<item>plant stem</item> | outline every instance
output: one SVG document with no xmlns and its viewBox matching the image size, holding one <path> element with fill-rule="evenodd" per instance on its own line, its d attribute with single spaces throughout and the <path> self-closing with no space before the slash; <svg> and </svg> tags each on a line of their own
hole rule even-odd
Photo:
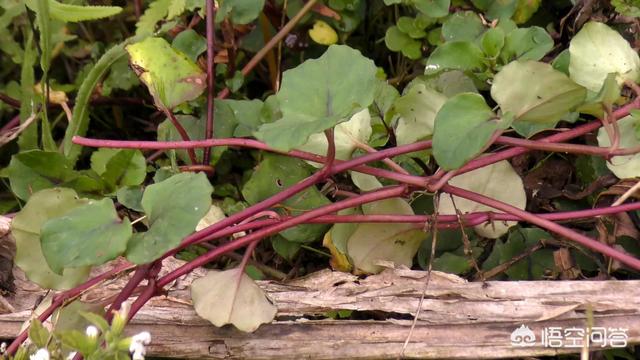
<svg viewBox="0 0 640 360">
<path fill-rule="evenodd" d="M 602 147 L 578 144 L 560 143 L 551 143 L 533 140 L 522 139 L 510 137 L 501 136 L 497 138 L 495 143 L 514 146 L 522 147 L 533 150 L 539 150 L 555 152 L 573 153 L 606 157 L 636 154 L 640 152 L 640 146 L 636 146 L 629 148 L 624 148 Z"/>
<path fill-rule="evenodd" d="M 522 220 L 533 224 L 574 241 L 588 248 L 619 261 L 636 270 L 640 270 L 640 260 L 618 250 L 558 224 L 495 199 L 489 198 L 483 195 L 449 185 L 444 185 L 442 190 L 453 195 L 461 197 L 505 212 L 519 217 Z"/>
<path fill-rule="evenodd" d="M 293 18 L 283 27 L 279 30 L 277 34 L 254 55 L 241 71 L 244 76 L 248 75 L 261 60 L 270 52 L 272 48 L 276 46 L 295 26 L 313 7 L 318 0 L 309 0 Z M 218 94 L 218 98 L 223 99 L 227 97 L 230 93 L 230 89 L 225 88 Z"/>
<path fill-rule="evenodd" d="M 180 123 L 172 112 L 172 111 L 167 109 L 163 109 L 166 116 L 168 117 L 183 140 L 184 141 L 190 141 L 189 135 L 184 128 Z M 187 149 L 188 155 L 190 159 L 192 166 L 197 164 L 195 152 L 193 148 Z"/>
<path fill-rule="evenodd" d="M 205 132 L 205 139 L 212 139 L 214 136 L 214 117 L 215 95 L 215 73 L 214 69 L 215 45 L 215 18 L 216 12 L 214 0 L 206 0 L 206 27 L 207 49 L 207 114 Z M 210 161 L 211 148 L 205 148 L 203 152 L 203 165 L 208 165 Z"/>
</svg>

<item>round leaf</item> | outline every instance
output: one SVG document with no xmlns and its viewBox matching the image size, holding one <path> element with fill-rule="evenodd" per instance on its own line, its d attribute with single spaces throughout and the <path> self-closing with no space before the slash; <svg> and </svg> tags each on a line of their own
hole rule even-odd
<svg viewBox="0 0 640 360">
<path fill-rule="evenodd" d="M 41 244 L 43 252 L 48 264 L 54 272 L 60 275 L 65 267 L 77 267 L 93 265 L 100 265 L 121 255 L 126 249 L 126 245 L 132 234 L 131 224 L 128 219 L 120 220 L 117 214 L 112 200 L 107 197 L 99 201 L 90 201 L 67 212 L 63 216 L 50 219 L 41 226 Z"/>
<path fill-rule="evenodd" d="M 473 41 L 484 31 L 484 27 L 480 18 L 474 11 L 465 11 L 463 12 L 458 12 L 452 15 L 443 23 L 442 30 L 442 35 L 446 41 Z"/>
<path fill-rule="evenodd" d="M 62 216 L 73 209 L 86 203 L 86 201 L 78 199 L 74 190 L 61 188 L 43 190 L 33 194 L 23 209 L 14 218 L 11 225 L 11 230 L 16 242 L 16 255 L 15 264 L 22 269 L 30 280 L 44 288 L 61 290 L 70 288 L 84 281 L 89 275 L 90 267 L 70 268 L 63 271 L 62 276 L 54 273 L 48 266 L 41 247 L 40 238 L 42 225 L 50 219 Z"/>
<path fill-rule="evenodd" d="M 324 45 L 330 45 L 335 44 L 338 40 L 338 36 L 336 32 L 330 25 L 325 22 L 321 20 L 316 20 L 313 27 L 309 31 L 309 35 L 313 41 L 319 44 Z"/>
<path fill-rule="evenodd" d="M 500 162 L 466 173 L 457 176 L 448 181 L 451 185 L 475 192 L 511 205 L 524 210 L 526 205 L 526 196 L 522 180 L 515 171 L 509 162 L 505 161 Z M 448 194 L 442 194 L 440 198 L 438 213 L 445 215 L 456 215 L 455 207 L 463 214 L 487 211 L 496 211 L 493 208 L 465 199 L 454 196 L 455 208 Z M 481 224 L 474 227 L 475 232 L 486 238 L 498 238 L 507 232 L 509 227 L 513 226 L 517 222 L 507 222 L 495 221 L 491 223 Z"/>
<path fill-rule="evenodd" d="M 452 41 L 437 47 L 435 51 L 429 57 L 425 70 L 426 75 L 432 74 L 447 70 L 455 70 L 468 71 L 481 70 L 484 66 L 484 55 L 481 49 L 474 43 L 467 41 Z"/>
<path fill-rule="evenodd" d="M 554 42 L 550 35 L 542 28 L 536 26 L 528 28 L 519 28 L 509 32 L 506 36 L 504 46 L 500 55 L 503 63 L 507 63 L 512 60 L 516 59 L 523 60 L 540 60 L 553 48 Z"/>
<path fill-rule="evenodd" d="M 482 151 L 487 145 L 493 134 L 497 129 L 506 127 L 509 123 L 497 120 L 494 114 L 481 95 L 474 93 L 462 93 L 451 98 L 444 104 L 435 117 L 435 126 L 433 140 L 433 155 L 440 166 L 447 171 L 459 168 Z"/>
<path fill-rule="evenodd" d="M 640 59 L 637 52 L 631 46 L 620 34 L 603 23 L 595 22 L 588 22 L 571 40 L 569 48 L 570 56 L 570 62 L 569 69 L 571 78 L 579 84 L 594 92 L 599 92 L 606 78 L 609 73 L 616 73 L 619 85 L 626 80 L 637 81 L 640 74 Z"/>
<path fill-rule="evenodd" d="M 434 121 L 437 113 L 446 100 L 446 97 L 440 93 L 427 87 L 423 84 L 417 84 L 408 90 L 408 92 L 396 100 L 389 112 L 400 115 L 395 130 L 397 144 L 402 145 L 409 144 L 428 137 L 433 134 Z"/>
<path fill-rule="evenodd" d="M 147 232 L 134 234 L 128 245 L 126 256 L 130 261 L 139 264 L 147 263 L 156 259 L 179 244 L 183 238 L 193 232 L 199 222 L 211 207 L 211 199 L 212 187 L 204 173 L 182 173 L 173 176 L 161 182 L 148 186 L 143 195 L 141 203 L 150 225 Z"/>
</svg>

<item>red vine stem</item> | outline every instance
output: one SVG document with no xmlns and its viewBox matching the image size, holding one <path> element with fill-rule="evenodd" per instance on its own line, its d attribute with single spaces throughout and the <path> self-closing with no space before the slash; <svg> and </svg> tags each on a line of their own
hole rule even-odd
<svg viewBox="0 0 640 360">
<path fill-rule="evenodd" d="M 97 276 L 74 288 L 64 292 L 54 297 L 50 306 L 41 313 L 38 318 L 41 322 L 45 321 L 52 315 L 54 311 L 60 307 L 66 302 L 79 296 L 85 291 L 95 286 L 103 281 L 119 274 L 134 267 L 135 266 L 129 263 L 124 263 L 104 273 Z M 6 351 L 9 354 L 14 354 L 20 345 L 28 336 L 29 326 L 15 338 Z"/>
<path fill-rule="evenodd" d="M 206 27 L 207 49 L 207 114 L 205 132 L 205 139 L 212 139 L 214 136 L 214 126 L 215 74 L 214 70 L 215 30 L 215 20 L 216 12 L 214 0 L 206 0 Z M 203 164 L 208 165 L 210 161 L 211 148 L 205 148 L 203 154 Z"/>
<path fill-rule="evenodd" d="M 170 109 L 163 109 L 165 114 L 170 120 L 178 132 L 181 137 L 184 141 L 189 141 L 190 139 L 188 134 L 182 125 L 177 119 Z M 190 149 L 187 149 L 188 155 L 190 159 L 192 165 L 197 165 L 195 152 L 193 148 Z"/>
<path fill-rule="evenodd" d="M 563 226 L 495 199 L 490 198 L 480 194 L 446 184 L 442 188 L 442 190 L 453 195 L 461 197 L 505 212 L 517 216 L 522 220 L 550 231 L 574 241 L 588 248 L 603 254 L 621 262 L 636 270 L 640 270 L 640 260 L 629 255 Z"/>
</svg>

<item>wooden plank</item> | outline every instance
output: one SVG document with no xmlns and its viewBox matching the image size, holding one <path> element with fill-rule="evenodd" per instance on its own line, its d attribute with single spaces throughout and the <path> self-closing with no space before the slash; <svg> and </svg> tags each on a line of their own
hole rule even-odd
<svg viewBox="0 0 640 360">
<path fill-rule="evenodd" d="M 134 318 L 127 331 L 133 333 L 145 330 L 152 332 L 153 342 L 149 349 L 151 355 L 176 358 L 255 359 L 373 359 L 398 357 L 407 336 L 423 290 L 426 272 L 403 269 L 388 269 L 382 273 L 362 279 L 353 275 L 326 270 L 285 284 L 263 281 L 258 283 L 278 307 L 277 320 L 250 334 L 241 333 L 230 326 L 216 328 L 198 317 L 189 305 L 188 286 L 193 279 L 205 273 L 201 270 L 175 283 L 166 297 L 154 299 Z M 625 329 L 629 344 L 640 343 L 640 281 L 551 281 L 469 283 L 455 276 L 433 272 L 418 322 L 405 353 L 406 358 L 443 359 L 472 359 L 551 355 L 560 353 L 579 352 L 579 348 L 554 348 L 542 346 L 541 336 L 545 328 L 587 328 L 587 310 L 591 309 L 595 326 L 610 332 L 614 328 Z M 18 292 L 8 300 L 18 311 L 0 316 L 0 338 L 14 337 L 24 320 L 28 318 L 36 298 L 41 294 L 17 272 Z M 84 295 L 83 301 L 100 302 L 111 297 L 122 287 L 127 278 L 121 278 L 112 281 Z M 524 323 L 536 336 L 535 345 L 522 347 L 512 346 L 510 334 Z M 353 310 L 356 320 L 332 320 L 325 316 L 330 310 Z M 170 269 L 181 264 L 171 260 L 166 265 Z"/>
</svg>

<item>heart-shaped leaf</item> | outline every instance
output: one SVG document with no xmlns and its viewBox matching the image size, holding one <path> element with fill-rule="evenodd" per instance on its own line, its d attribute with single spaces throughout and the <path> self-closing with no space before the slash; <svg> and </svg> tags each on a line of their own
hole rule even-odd
<svg viewBox="0 0 640 360">
<path fill-rule="evenodd" d="M 132 234 L 131 224 L 128 219 L 121 220 L 117 214 L 112 200 L 107 198 L 97 201 L 90 201 L 67 212 L 61 216 L 50 219 L 43 224 L 41 230 L 41 246 L 46 260 L 50 267 L 56 274 L 61 275 L 65 267 L 77 267 L 103 264 L 122 254 L 126 249 L 126 245 Z"/>
<path fill-rule="evenodd" d="M 41 245 L 41 228 L 48 220 L 62 216 L 74 209 L 87 203 L 87 199 L 78 199 L 77 194 L 72 189 L 56 188 L 43 190 L 33 194 L 23 209 L 14 218 L 11 225 L 11 230 L 16 242 L 16 265 L 22 269 L 30 280 L 44 288 L 61 290 L 71 288 L 85 280 L 89 275 L 90 267 L 69 268 L 64 270 L 61 276 L 53 272 L 47 264 Z"/>
<path fill-rule="evenodd" d="M 599 92 L 608 74 L 615 73 L 617 81 L 621 84 L 626 80 L 637 81 L 640 75 L 640 58 L 637 52 L 631 46 L 618 32 L 599 22 L 589 22 L 574 36 L 570 43 L 569 49 L 570 55 L 570 62 L 569 69 L 571 78 L 579 84 L 594 92 Z"/>
<path fill-rule="evenodd" d="M 56 152 L 48 152 L 36 150 L 19 153 L 13 156 L 9 165 L 8 171 L 10 184 L 13 192 L 20 198 L 24 200 L 28 200 L 31 194 L 43 189 L 51 188 L 71 180 L 76 176 L 72 167 L 63 155 Z"/>
<path fill-rule="evenodd" d="M 206 73 L 184 54 L 173 48 L 166 40 L 156 37 L 150 37 L 140 42 L 129 45 L 125 48 L 130 57 L 130 62 L 134 70 L 149 90 L 157 106 L 162 109 L 172 109 L 185 102 L 196 99 L 206 89 Z"/>
<path fill-rule="evenodd" d="M 375 91 L 376 71 L 375 64 L 350 47 L 341 45 L 332 45 L 320 58 L 306 61 L 299 66 L 284 73 L 281 88 L 277 95 L 283 117 L 275 122 L 262 125 L 254 135 L 276 149 L 286 151 L 304 144 L 312 134 L 321 132 L 349 119 L 352 115 L 369 106 L 373 101 Z"/>
<path fill-rule="evenodd" d="M 212 187 L 204 173 L 180 173 L 158 183 L 148 186 L 145 191 L 141 202 L 149 223 L 149 230 L 143 233 L 136 233 L 129 242 L 125 256 L 131 261 L 137 264 L 143 264 L 155 260 L 169 250 L 177 246 L 183 238 L 193 232 L 199 222 L 211 207 L 211 199 Z"/>
<path fill-rule="evenodd" d="M 146 176 L 146 161 L 140 150 L 124 149 L 116 149 L 102 148 L 92 154 L 91 159 L 91 168 L 104 179 L 106 183 L 113 187 L 130 186 L 140 185 L 144 180 Z"/>
<path fill-rule="evenodd" d="M 195 311 L 201 317 L 209 321 L 214 325 L 220 327 L 227 324 L 232 324 L 241 331 L 248 332 L 255 331 L 262 324 L 271 322 L 275 317 L 277 309 L 268 299 L 260 287 L 240 269 L 235 269 L 216 272 L 210 272 L 205 276 L 194 281 L 191 285 L 191 295 Z"/>
<path fill-rule="evenodd" d="M 474 93 L 462 93 L 451 98 L 444 104 L 435 117 L 435 126 L 433 138 L 433 155 L 440 166 L 446 170 L 455 170 L 477 155 L 485 148 L 496 130 L 507 128 L 511 122 L 508 118 L 498 119 L 481 95 Z"/>
<path fill-rule="evenodd" d="M 475 192 L 511 205 L 524 210 L 526 203 L 526 195 L 522 180 L 508 161 L 501 161 L 494 164 L 456 176 L 449 181 L 451 185 Z M 438 213 L 445 215 L 456 215 L 455 207 L 463 214 L 475 212 L 492 211 L 497 211 L 487 206 L 479 204 L 473 201 L 454 196 L 455 208 L 451 198 L 448 194 L 442 194 L 440 198 Z M 479 235 L 489 238 L 498 238 L 507 232 L 509 228 L 518 222 L 495 222 L 477 225 L 473 228 Z"/>
</svg>

